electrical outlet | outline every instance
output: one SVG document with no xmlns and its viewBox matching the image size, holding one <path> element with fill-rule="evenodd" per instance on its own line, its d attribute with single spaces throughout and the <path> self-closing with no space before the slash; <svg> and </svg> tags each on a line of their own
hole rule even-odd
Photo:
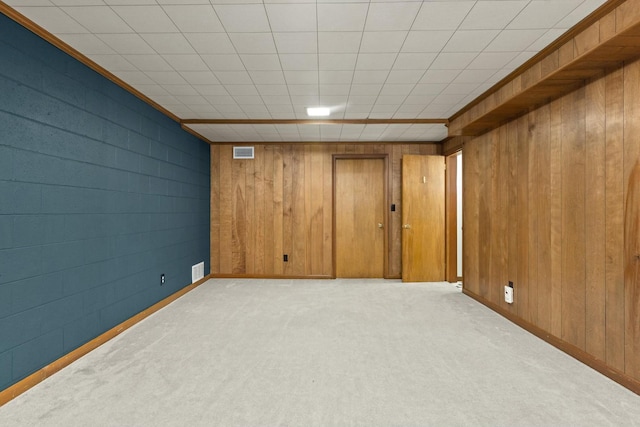
<svg viewBox="0 0 640 427">
<path fill-rule="evenodd" d="M 160 283 L 161 286 L 165 284 L 165 274 L 161 274 L 161 278 Z"/>
<path fill-rule="evenodd" d="M 283 262 L 288 262 L 288 254 L 284 254 L 283 257 Z"/>
<path fill-rule="evenodd" d="M 513 287 L 509 286 L 505 286 L 504 289 L 505 297 L 504 295 L 505 301 L 506 303 L 511 304 L 514 302 L 514 291 Z"/>
</svg>

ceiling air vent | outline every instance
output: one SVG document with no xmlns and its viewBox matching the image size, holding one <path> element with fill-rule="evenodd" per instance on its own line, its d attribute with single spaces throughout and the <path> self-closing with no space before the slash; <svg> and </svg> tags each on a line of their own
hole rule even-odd
<svg viewBox="0 0 640 427">
<path fill-rule="evenodd" d="M 236 159 L 254 159 L 254 148 L 253 146 L 251 147 L 233 147 L 233 158 Z"/>
</svg>

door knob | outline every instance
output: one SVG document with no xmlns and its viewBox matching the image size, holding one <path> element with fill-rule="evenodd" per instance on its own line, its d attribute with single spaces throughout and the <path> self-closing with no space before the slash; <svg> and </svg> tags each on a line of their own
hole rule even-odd
<svg viewBox="0 0 640 427">
<path fill-rule="evenodd" d="M 406 224 L 402 226 L 404 227 L 402 228 L 406 229 L 410 229 L 412 227 L 408 224 Z"/>
<path fill-rule="evenodd" d="M 383 228 L 383 224 L 381 223 L 379 223 L 377 224 L 378 228 Z"/>
</svg>

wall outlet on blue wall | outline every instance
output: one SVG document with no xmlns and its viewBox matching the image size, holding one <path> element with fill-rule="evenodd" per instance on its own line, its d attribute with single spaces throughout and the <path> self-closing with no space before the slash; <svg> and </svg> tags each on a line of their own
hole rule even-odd
<svg viewBox="0 0 640 427">
<path fill-rule="evenodd" d="M 161 274 L 161 277 L 160 284 L 163 285 L 165 284 L 165 274 Z"/>
</svg>

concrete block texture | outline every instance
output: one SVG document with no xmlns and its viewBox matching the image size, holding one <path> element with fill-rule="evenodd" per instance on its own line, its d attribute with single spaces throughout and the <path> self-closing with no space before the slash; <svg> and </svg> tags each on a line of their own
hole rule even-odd
<svg viewBox="0 0 640 427">
<path fill-rule="evenodd" d="M 0 339 L 0 390 L 9 386 L 191 282 L 191 265 L 209 259 L 209 223 L 193 219 L 209 217 L 209 146 L 183 131 L 178 124 L 124 90 L 1 14 L 0 19 L 0 120 Z M 167 283 L 160 287 L 159 274 L 166 274 Z"/>
</svg>

